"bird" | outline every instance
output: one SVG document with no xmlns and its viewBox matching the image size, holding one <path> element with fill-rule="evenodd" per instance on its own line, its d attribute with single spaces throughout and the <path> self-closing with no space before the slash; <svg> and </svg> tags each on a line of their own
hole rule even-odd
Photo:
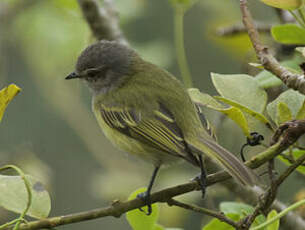
<svg viewBox="0 0 305 230">
<path fill-rule="evenodd" d="M 82 51 L 77 60 L 74 71 L 64 79 L 81 79 L 87 84 L 92 93 L 92 109 L 97 121 L 105 136 L 118 148 L 153 164 L 154 170 L 146 191 L 138 196 L 148 208 L 146 214 L 150 215 L 152 211 L 150 197 L 153 184 L 161 166 L 174 164 L 179 161 L 184 160 L 195 166 L 200 168 L 200 175 L 197 179 L 199 180 L 203 196 L 205 195 L 206 181 L 206 173 L 202 156 L 208 156 L 221 165 L 234 178 L 244 186 L 254 186 L 256 182 L 256 176 L 254 172 L 243 164 L 236 156 L 218 144 L 211 136 L 203 126 L 197 106 L 192 101 L 186 89 L 180 81 L 167 71 L 145 60 L 132 48 L 116 41 L 100 40 L 90 45 Z"/>
</svg>

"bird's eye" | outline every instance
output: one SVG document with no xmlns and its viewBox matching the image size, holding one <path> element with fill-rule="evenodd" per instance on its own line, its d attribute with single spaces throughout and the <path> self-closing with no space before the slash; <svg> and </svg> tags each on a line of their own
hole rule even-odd
<svg viewBox="0 0 305 230">
<path fill-rule="evenodd" d="M 88 70 L 86 74 L 89 78 L 93 78 L 98 74 L 98 70 L 94 69 L 90 69 L 92 70 Z"/>
</svg>

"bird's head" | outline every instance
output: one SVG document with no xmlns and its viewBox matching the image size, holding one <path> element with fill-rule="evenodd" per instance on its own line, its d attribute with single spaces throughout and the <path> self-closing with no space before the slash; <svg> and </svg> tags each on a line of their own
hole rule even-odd
<svg viewBox="0 0 305 230">
<path fill-rule="evenodd" d="M 78 58 L 75 69 L 75 71 L 68 75 L 65 79 L 74 79 L 79 78 L 85 80 L 94 93 L 103 93 L 107 92 L 118 85 L 119 82 L 122 82 L 122 78 L 126 77 L 132 74 L 132 64 L 138 55 L 131 49 L 124 45 L 114 41 L 109 41 L 103 40 L 93 44 L 84 49 Z"/>
</svg>

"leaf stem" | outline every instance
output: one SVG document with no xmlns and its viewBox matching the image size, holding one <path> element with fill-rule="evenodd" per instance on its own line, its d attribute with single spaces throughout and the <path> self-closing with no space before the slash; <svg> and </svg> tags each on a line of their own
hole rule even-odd
<svg viewBox="0 0 305 230">
<path fill-rule="evenodd" d="M 20 225 L 29 209 L 32 203 L 32 192 L 30 183 L 27 179 L 24 173 L 21 169 L 14 165 L 6 165 L 2 167 L 1 166 L 0 171 L 1 171 L 9 169 L 12 169 L 16 171 L 24 182 L 25 187 L 27 191 L 28 196 L 28 200 L 26 208 L 24 210 L 19 217 L 19 218 L 8 223 L 13 224 L 16 222 L 16 224 L 13 229 L 14 230 L 18 230 Z"/>
<path fill-rule="evenodd" d="M 305 28 L 305 24 L 296 13 L 291 10 L 288 11 L 291 13 L 291 14 L 301 26 Z"/>
<path fill-rule="evenodd" d="M 279 219 L 285 215 L 289 212 L 303 205 L 305 205 L 305 199 L 302 200 L 297 202 L 293 204 L 272 218 L 260 225 L 253 228 L 250 228 L 250 230 L 258 230 L 263 228 L 269 225 L 275 221 Z"/>
<path fill-rule="evenodd" d="M 303 27 L 305 27 L 305 18 L 304 7 L 302 7 L 298 9 L 298 12 L 300 16 L 303 23 Z"/>
<path fill-rule="evenodd" d="M 183 6 L 178 5 L 174 7 L 175 11 L 174 16 L 174 20 L 175 46 L 177 58 L 178 63 L 182 77 L 183 82 L 187 89 L 192 87 L 192 78 L 189 70 L 185 52 L 184 41 L 184 31 L 183 22 L 184 14 L 185 10 Z"/>
<path fill-rule="evenodd" d="M 0 229 L 4 229 L 20 221 L 25 221 L 22 219 L 19 218 L 15 219 L 0 226 Z"/>
</svg>

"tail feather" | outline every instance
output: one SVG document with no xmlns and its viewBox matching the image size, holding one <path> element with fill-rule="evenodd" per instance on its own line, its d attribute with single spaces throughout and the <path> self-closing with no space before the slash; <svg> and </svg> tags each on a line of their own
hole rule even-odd
<svg viewBox="0 0 305 230">
<path fill-rule="evenodd" d="M 257 182 L 257 177 L 251 169 L 250 169 L 246 166 L 234 155 L 219 145 L 214 141 L 210 139 L 205 139 L 201 138 L 199 142 L 195 143 L 191 143 L 192 146 L 199 151 L 204 153 L 205 154 L 209 157 L 213 159 L 218 163 L 224 167 L 232 177 L 234 177 L 237 181 L 246 186 L 253 186 L 258 183 Z"/>
</svg>

